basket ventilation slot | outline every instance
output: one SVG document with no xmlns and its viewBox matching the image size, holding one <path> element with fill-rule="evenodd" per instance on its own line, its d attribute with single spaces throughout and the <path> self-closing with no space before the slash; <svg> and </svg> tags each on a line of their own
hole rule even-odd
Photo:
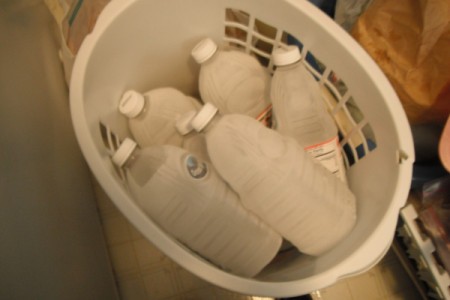
<svg viewBox="0 0 450 300">
<path fill-rule="evenodd" d="M 274 49 L 291 45 L 298 46 L 304 58 L 303 63 L 319 83 L 325 96 L 324 101 L 335 120 L 339 130 L 340 145 L 346 165 L 348 168 L 377 148 L 376 138 L 371 126 L 366 120 L 363 112 L 361 111 L 342 78 L 315 55 L 298 39 L 288 32 L 277 28 L 258 19 L 254 16 L 242 10 L 229 8 L 225 10 L 224 35 L 223 41 L 227 46 L 241 49 L 248 53 L 254 55 L 272 74 L 275 68 L 270 55 Z M 120 139 L 104 124 L 100 123 L 100 129 L 106 150 L 112 155 L 121 143 Z M 124 180 L 123 171 L 116 170 L 120 177 Z"/>
<path fill-rule="evenodd" d="M 229 8 L 225 9 L 225 22 L 224 39 L 225 45 L 242 49 L 247 53 L 254 55 L 272 74 L 275 68 L 271 59 L 271 54 L 274 49 L 291 45 L 297 45 L 305 59 L 303 61 L 306 67 L 318 81 L 325 95 L 324 100 L 330 112 L 333 116 L 339 129 L 340 144 L 347 167 L 352 165 L 375 149 L 377 145 L 374 132 L 345 84 L 344 80 L 315 55 L 298 39 L 289 33 L 277 28 L 258 19 L 253 15 L 241 10 Z"/>
<path fill-rule="evenodd" d="M 108 153 L 110 157 L 112 157 L 119 147 L 122 141 L 119 138 L 109 127 L 104 124 L 100 122 L 100 131 L 105 148 Z M 126 177 L 124 172 L 122 168 L 118 168 L 115 164 L 114 166 L 114 170 L 115 168 L 116 173 L 123 182 L 127 181 L 126 180 Z"/>
</svg>

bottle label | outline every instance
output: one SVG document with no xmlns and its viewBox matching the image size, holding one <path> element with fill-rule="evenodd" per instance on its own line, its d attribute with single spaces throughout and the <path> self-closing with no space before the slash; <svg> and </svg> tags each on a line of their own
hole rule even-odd
<svg viewBox="0 0 450 300">
<path fill-rule="evenodd" d="M 185 160 L 185 163 L 186 169 L 192 178 L 197 179 L 201 179 L 205 177 L 208 173 L 208 168 L 205 162 L 199 161 L 196 157 L 192 155 L 188 155 Z"/>
<path fill-rule="evenodd" d="M 260 122 L 266 126 L 266 127 L 271 128 L 272 126 L 272 104 L 269 104 L 256 118 L 256 120 Z"/>
<path fill-rule="evenodd" d="M 339 148 L 338 136 L 331 139 L 322 143 L 305 147 L 305 149 L 312 157 L 318 161 L 327 169 L 334 174 L 344 182 L 346 182 L 345 170 L 343 162 L 342 155 Z"/>
</svg>

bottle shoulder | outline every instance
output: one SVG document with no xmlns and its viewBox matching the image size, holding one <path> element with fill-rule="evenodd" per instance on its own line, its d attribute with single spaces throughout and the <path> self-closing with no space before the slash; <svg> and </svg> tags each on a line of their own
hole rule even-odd
<svg viewBox="0 0 450 300">
<path fill-rule="evenodd" d="M 277 67 L 275 71 L 273 77 L 278 76 L 276 77 L 282 76 L 286 76 L 309 77 L 313 77 L 312 75 L 307 69 L 303 62 L 300 61 L 293 64 L 288 65 L 279 67 Z"/>
<path fill-rule="evenodd" d="M 216 68 L 227 69 L 245 69 L 263 71 L 267 71 L 259 62 L 255 57 L 249 54 L 242 51 L 236 50 L 231 50 L 227 51 L 219 51 L 214 55 L 207 61 L 202 65 L 202 69 Z"/>
</svg>

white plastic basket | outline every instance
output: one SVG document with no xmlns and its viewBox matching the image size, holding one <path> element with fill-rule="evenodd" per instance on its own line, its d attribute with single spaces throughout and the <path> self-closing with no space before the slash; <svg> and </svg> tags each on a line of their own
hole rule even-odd
<svg viewBox="0 0 450 300">
<path fill-rule="evenodd" d="M 410 185 L 414 157 L 412 139 L 408 123 L 396 94 L 378 67 L 350 36 L 319 10 L 305 0 L 163 0 L 114 0 L 102 12 L 92 33 L 85 40 L 76 59 L 71 81 L 70 96 L 73 122 L 78 140 L 84 155 L 95 176 L 117 207 L 144 236 L 177 263 L 205 280 L 227 289 L 246 294 L 277 297 L 301 295 L 333 284 L 340 278 L 355 275 L 368 269 L 380 260 L 391 244 L 400 208 L 404 205 Z M 118 102 L 123 92 L 131 88 L 141 91 L 163 86 L 173 86 L 188 94 L 198 95 L 197 82 L 199 68 L 190 56 L 190 50 L 200 39 L 206 37 L 241 47 L 254 54 L 272 70 L 270 50 L 293 39 L 302 43 L 302 54 L 314 63 L 309 68 L 334 97 L 328 104 L 339 126 L 346 161 L 349 184 L 358 199 L 358 222 L 350 235 L 331 251 L 319 257 L 309 257 L 292 250 L 281 253 L 260 275 L 253 279 L 243 278 L 226 272 L 209 263 L 166 234 L 146 216 L 128 193 L 122 174 L 113 165 L 109 157 L 123 138 L 130 135 L 125 120 L 117 111 Z M 241 18 L 228 19 L 228 13 L 238 11 Z"/>
</svg>

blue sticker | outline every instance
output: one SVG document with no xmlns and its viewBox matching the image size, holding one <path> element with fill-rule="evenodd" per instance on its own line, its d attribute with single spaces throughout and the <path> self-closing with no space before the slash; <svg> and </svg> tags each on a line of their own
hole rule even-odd
<svg viewBox="0 0 450 300">
<path fill-rule="evenodd" d="M 199 161 L 195 156 L 189 155 L 186 159 L 186 167 L 188 172 L 193 178 L 198 179 L 204 178 L 207 174 L 208 172 L 207 165 L 203 162 Z"/>
</svg>

